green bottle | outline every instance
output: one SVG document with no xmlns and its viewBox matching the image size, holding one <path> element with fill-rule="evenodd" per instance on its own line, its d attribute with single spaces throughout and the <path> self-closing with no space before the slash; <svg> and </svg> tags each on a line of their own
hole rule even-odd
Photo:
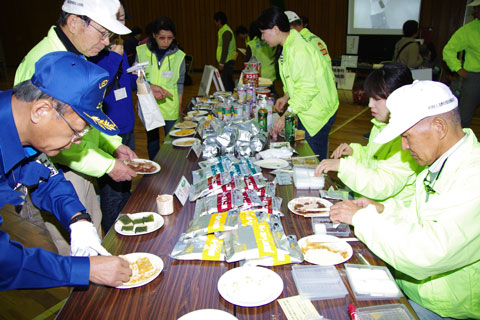
<svg viewBox="0 0 480 320">
<path fill-rule="evenodd" d="M 292 111 L 292 107 L 288 107 L 285 117 L 285 137 L 286 141 L 290 142 L 294 142 L 295 140 L 295 116 L 293 112 Z"/>
</svg>

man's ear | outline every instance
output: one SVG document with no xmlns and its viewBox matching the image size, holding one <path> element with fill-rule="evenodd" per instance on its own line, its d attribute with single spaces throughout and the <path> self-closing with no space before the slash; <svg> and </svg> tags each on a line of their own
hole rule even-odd
<svg viewBox="0 0 480 320">
<path fill-rule="evenodd" d="M 65 26 L 71 34 L 76 34 L 80 32 L 80 27 L 81 29 L 84 25 L 84 21 L 79 17 L 76 15 L 72 14 L 68 16 L 67 21 Z"/>
<path fill-rule="evenodd" d="M 447 121 L 444 118 L 440 117 L 434 117 L 432 121 L 432 125 L 434 128 L 438 138 L 440 140 L 444 139 L 447 135 L 449 128 Z"/>
<path fill-rule="evenodd" d="M 52 101 L 48 99 L 41 99 L 36 101 L 32 104 L 30 115 L 31 119 L 33 123 L 37 124 L 41 122 L 51 118 L 53 112 L 55 114 L 55 110 Z"/>
</svg>

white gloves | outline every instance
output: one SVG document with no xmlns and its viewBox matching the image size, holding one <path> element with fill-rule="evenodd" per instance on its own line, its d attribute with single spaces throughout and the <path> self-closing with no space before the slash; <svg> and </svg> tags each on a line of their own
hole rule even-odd
<svg viewBox="0 0 480 320">
<path fill-rule="evenodd" d="M 79 221 L 70 225 L 71 233 L 71 256 L 95 256 L 99 255 L 108 256 L 112 256 L 101 244 L 101 240 L 99 237 L 96 229 L 91 222 L 85 221 Z"/>
</svg>

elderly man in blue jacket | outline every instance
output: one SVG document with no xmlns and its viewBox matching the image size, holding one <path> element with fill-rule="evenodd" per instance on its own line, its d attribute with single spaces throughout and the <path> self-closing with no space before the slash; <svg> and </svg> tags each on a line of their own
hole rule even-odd
<svg viewBox="0 0 480 320">
<path fill-rule="evenodd" d="M 92 127 L 111 135 L 117 133 L 117 127 L 100 109 L 108 79 L 108 73 L 99 67 L 72 53 L 66 52 L 52 52 L 43 57 L 35 64 L 35 73 L 32 79 L 20 83 L 11 90 L 0 93 L 0 186 L 0 208 L 7 203 L 15 205 L 22 204 L 28 191 L 33 202 L 39 208 L 53 213 L 57 218 L 71 233 L 71 242 L 72 256 L 61 256 L 45 250 L 36 248 L 25 248 L 19 243 L 10 240 L 7 233 L 0 231 L 0 263 L 2 270 L 0 277 L 0 290 L 24 288 L 42 288 L 60 286 L 77 286 L 88 285 L 89 281 L 110 286 L 117 286 L 128 280 L 131 273 L 128 263 L 123 259 L 111 256 L 101 243 L 90 217 L 79 200 L 71 183 L 65 180 L 62 172 L 54 167 L 45 155 L 53 156 L 75 144 L 80 143 L 82 136 Z"/>
</svg>

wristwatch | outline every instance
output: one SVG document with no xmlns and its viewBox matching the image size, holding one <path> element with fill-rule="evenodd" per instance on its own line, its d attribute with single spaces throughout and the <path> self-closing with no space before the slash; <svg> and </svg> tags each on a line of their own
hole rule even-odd
<svg viewBox="0 0 480 320">
<path fill-rule="evenodd" d="M 70 225 L 80 220 L 87 220 L 88 222 L 92 222 L 91 216 L 87 213 L 82 213 L 82 214 L 75 216 L 70 220 L 69 225 Z"/>
</svg>

